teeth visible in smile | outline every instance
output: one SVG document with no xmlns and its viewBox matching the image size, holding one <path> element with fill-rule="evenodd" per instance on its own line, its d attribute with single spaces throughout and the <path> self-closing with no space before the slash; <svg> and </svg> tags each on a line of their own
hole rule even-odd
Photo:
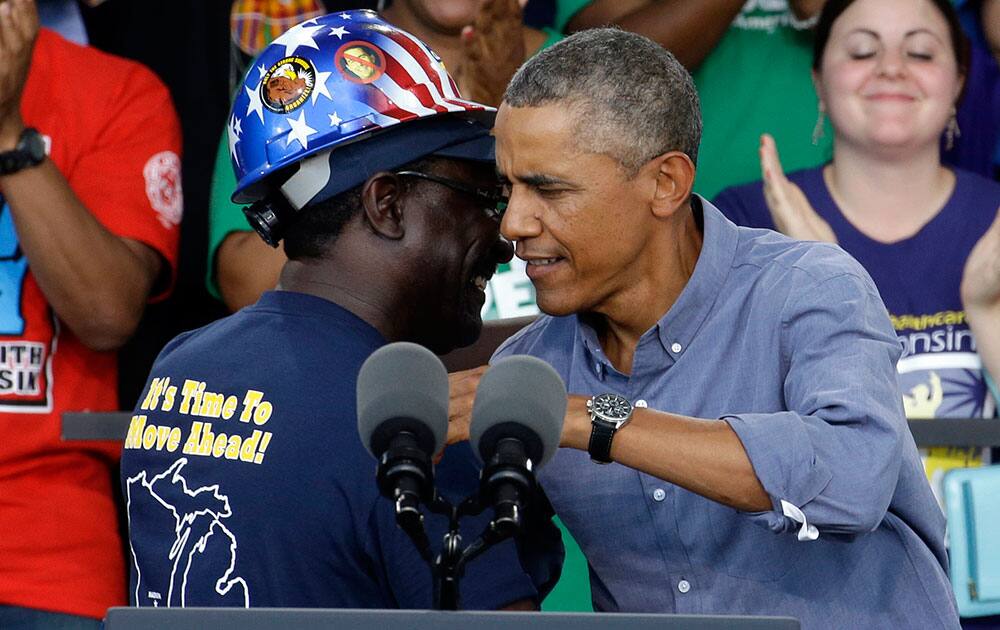
<svg viewBox="0 0 1000 630">
<path fill-rule="evenodd" d="M 486 290 L 488 281 L 486 277 L 482 276 L 477 276 L 472 279 L 472 282 L 479 290 L 484 291 Z"/>
<path fill-rule="evenodd" d="M 527 265 L 534 265 L 541 266 L 553 264 L 557 262 L 562 259 L 555 257 L 554 258 L 536 259 L 532 259 L 527 261 Z"/>
</svg>

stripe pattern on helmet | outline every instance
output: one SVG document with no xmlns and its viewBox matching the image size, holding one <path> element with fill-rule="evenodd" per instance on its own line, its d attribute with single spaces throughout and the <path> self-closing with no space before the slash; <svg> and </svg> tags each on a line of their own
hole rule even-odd
<svg viewBox="0 0 1000 630">
<path fill-rule="evenodd" d="M 247 73 L 233 103 L 228 129 L 230 153 L 238 181 L 236 199 L 243 202 L 255 194 L 243 193 L 276 171 L 309 156 L 359 139 L 371 133 L 404 122 L 445 114 L 493 111 L 488 107 L 464 99 L 438 56 L 417 38 L 384 22 L 373 11 L 357 10 L 314 18 L 289 29 L 264 50 Z M 296 78 L 281 66 L 310 67 L 324 87 L 286 112 L 274 112 L 259 105 L 264 90 L 294 90 Z M 278 77 L 275 85 L 261 85 L 265 76 Z M 289 62 L 290 56 L 305 59 L 307 63 Z"/>
</svg>

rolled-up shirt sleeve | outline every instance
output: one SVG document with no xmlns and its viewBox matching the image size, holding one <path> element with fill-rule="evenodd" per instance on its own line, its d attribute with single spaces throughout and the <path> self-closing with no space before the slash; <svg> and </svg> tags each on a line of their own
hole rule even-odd
<svg viewBox="0 0 1000 630">
<path fill-rule="evenodd" d="M 801 541 L 825 534 L 856 534 L 874 530 L 884 518 L 897 483 L 906 426 L 895 365 L 902 351 L 882 301 L 868 276 L 844 274 L 804 287 L 789 296 L 782 315 L 781 354 L 784 373 L 783 392 L 787 411 L 728 415 L 723 417 L 739 436 L 760 482 L 772 498 L 773 510 L 749 516 L 777 532 L 797 532 Z"/>
</svg>

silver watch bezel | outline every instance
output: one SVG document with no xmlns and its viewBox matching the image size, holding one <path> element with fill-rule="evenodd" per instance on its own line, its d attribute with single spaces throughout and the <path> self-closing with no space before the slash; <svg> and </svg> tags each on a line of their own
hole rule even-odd
<svg viewBox="0 0 1000 630">
<path fill-rule="evenodd" d="M 617 430 L 624 426 L 631 418 L 634 412 L 634 405 L 626 397 L 613 393 L 606 393 L 593 396 L 587 401 L 587 407 L 592 422 L 601 422 Z M 598 405 L 598 400 L 605 400 L 610 399 L 627 405 L 627 413 L 622 417 L 610 416 L 603 412 Z"/>
</svg>

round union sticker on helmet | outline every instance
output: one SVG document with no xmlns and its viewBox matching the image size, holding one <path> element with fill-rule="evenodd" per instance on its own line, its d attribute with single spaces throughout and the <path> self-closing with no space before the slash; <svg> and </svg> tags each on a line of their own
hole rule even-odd
<svg viewBox="0 0 1000 630">
<path fill-rule="evenodd" d="M 179 156 L 174 151 L 162 151 L 150 157 L 143 169 L 146 193 L 152 207 L 159 214 L 158 218 L 165 228 L 172 228 L 180 223 L 183 211 L 183 200 L 181 182 L 181 165 Z"/>
<path fill-rule="evenodd" d="M 361 41 L 352 41 L 342 45 L 335 53 L 335 64 L 342 75 L 350 81 L 364 84 L 371 83 L 379 79 L 385 72 L 386 61 L 382 51 L 374 45 Z"/>
<path fill-rule="evenodd" d="M 284 58 L 272 65 L 264 75 L 260 84 L 261 100 L 268 109 L 276 113 L 287 113 L 296 109 L 306 102 L 314 88 L 316 73 L 314 66 L 309 60 L 301 57 L 294 56 Z"/>
</svg>

